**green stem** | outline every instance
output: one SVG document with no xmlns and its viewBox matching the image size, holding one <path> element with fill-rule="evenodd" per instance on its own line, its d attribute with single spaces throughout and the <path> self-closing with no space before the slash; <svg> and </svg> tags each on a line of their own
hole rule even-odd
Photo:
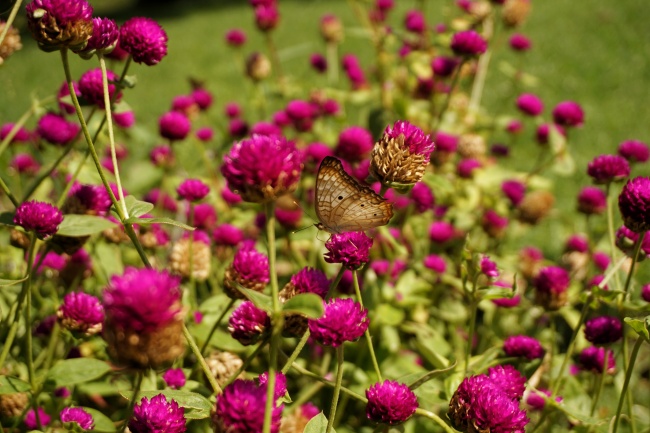
<svg viewBox="0 0 650 433">
<path fill-rule="evenodd" d="M 327 292 L 326 300 L 328 300 L 332 297 L 334 292 L 338 286 L 340 282 L 341 281 L 346 269 L 344 266 L 341 266 L 336 276 L 332 281 L 329 287 L 328 294 Z"/>
<path fill-rule="evenodd" d="M 20 205 L 20 203 L 12 193 L 9 188 L 1 177 L 0 178 L 0 187 L 5 194 L 16 208 Z"/>
<path fill-rule="evenodd" d="M 444 420 L 434 413 L 423 409 L 419 408 L 415 410 L 415 414 L 428 418 L 432 420 L 438 424 L 445 432 L 450 433 L 457 433 L 457 431 L 452 428 L 444 422 Z"/>
<path fill-rule="evenodd" d="M 135 403 L 136 405 L 136 400 L 140 391 L 144 375 L 143 371 L 139 370 L 136 373 L 134 388 L 129 403 L 127 410 L 127 416 L 124 422 L 120 428 L 120 433 L 124 433 L 126 429 L 134 409 Z"/>
<path fill-rule="evenodd" d="M 307 329 L 299 341 L 298 344 L 288 359 L 285 363 L 282 369 L 282 373 L 286 375 L 286 374 L 295 360 L 296 360 L 299 355 L 309 339 L 310 333 L 309 329 Z"/>
<path fill-rule="evenodd" d="M 613 433 L 617 432 L 621 414 L 624 398 L 627 393 L 633 370 L 634 365 L 637 358 L 638 353 L 643 342 L 644 341 L 642 337 L 638 337 L 633 348 L 629 364 L 629 368 L 627 369 L 623 386 L 620 396 L 616 412 L 614 419 L 614 425 L 612 431 Z"/>
<path fill-rule="evenodd" d="M 189 332 L 187 327 L 184 322 L 182 329 L 186 340 L 192 352 L 196 357 L 199 363 L 215 393 L 216 394 L 221 394 L 222 390 L 221 388 L 212 374 L 202 354 L 193 338 Z"/>
<path fill-rule="evenodd" d="M 57 169 L 60 164 L 70 152 L 74 147 L 74 139 L 71 143 L 66 146 L 61 154 L 53 164 L 43 173 L 32 182 L 25 193 L 23 195 L 23 202 L 28 200 L 44 180 L 50 178 L 53 172 Z"/>
<path fill-rule="evenodd" d="M 328 42 L 326 45 L 326 51 L 328 66 L 328 71 L 327 75 L 330 86 L 335 86 L 338 82 L 338 63 L 339 65 L 338 56 L 338 44 L 334 42 Z"/>
<path fill-rule="evenodd" d="M 326 433 L 331 433 L 333 426 L 337 408 L 341 388 L 344 366 L 344 346 L 342 345 L 336 348 L 337 356 L 337 373 L 335 386 L 333 395 L 332 400 L 330 412 L 328 418 L 328 422 L 327 426 Z"/>
<path fill-rule="evenodd" d="M 300 373 L 303 376 L 308 377 L 317 381 L 323 384 L 332 388 L 335 388 L 336 384 L 328 380 L 319 375 L 312 372 L 304 368 L 298 364 L 294 362 L 291 367 L 293 369 Z M 367 404 L 368 400 L 364 397 L 345 387 L 340 386 L 340 390 L 350 396 L 363 403 L 363 404 Z"/>
<path fill-rule="evenodd" d="M 242 372 L 246 370 L 251 363 L 256 357 L 259 352 L 268 344 L 269 340 L 270 339 L 266 338 L 262 341 L 261 341 L 251 354 L 246 358 L 241 367 L 228 378 L 224 383 L 223 388 L 225 388 L 237 379 L 237 378 Z"/>
<path fill-rule="evenodd" d="M 443 105 L 440 110 L 437 114 L 434 120 L 435 120 L 432 136 L 435 136 L 435 133 L 439 130 L 442 119 L 449 106 L 452 94 L 458 83 L 462 66 L 463 66 L 466 61 L 467 60 L 463 58 L 459 64 L 454 72 L 449 91 L 446 95 L 444 100 Z M 432 114 L 435 110 L 432 108 Z M 433 100 L 431 102 L 433 105 Z"/>
<path fill-rule="evenodd" d="M 466 119 L 466 124 L 473 125 L 479 110 L 481 100 L 485 85 L 488 70 L 493 49 L 492 49 L 491 45 L 484 54 L 479 58 L 476 73 L 471 92 Z M 493 42 L 494 40 L 495 26 L 494 17 L 491 13 L 490 15 L 485 21 L 484 29 L 483 33 L 490 36 Z"/>
<path fill-rule="evenodd" d="M 468 339 L 466 352 L 465 357 L 465 368 L 464 375 L 467 376 L 469 369 L 473 341 L 475 332 L 478 303 L 475 299 L 472 299 L 470 310 L 470 321 L 468 333 Z M 472 292 L 472 298 L 476 295 Z"/>
<path fill-rule="evenodd" d="M 14 21 L 17 14 L 20 9 L 20 5 L 22 4 L 22 0 L 16 0 L 14 5 L 8 18 L 5 24 L 5 27 L 0 35 L 0 47 L 4 41 L 9 28 Z"/>
<path fill-rule="evenodd" d="M 227 313 L 233 305 L 235 301 L 234 299 L 231 299 L 227 306 L 224 309 L 213 325 L 205 341 L 200 350 L 201 353 L 205 353 L 205 351 L 212 337 L 216 331 L 221 322 Z"/>
<path fill-rule="evenodd" d="M 645 231 L 638 235 L 637 241 L 635 243 L 633 251 L 632 260 L 631 266 L 626 278 L 624 289 L 623 299 L 618 300 L 620 301 L 629 299 L 629 289 L 631 284 L 631 280 L 634 273 L 635 267 L 644 239 L 646 235 Z"/>
<path fill-rule="evenodd" d="M 26 112 L 22 114 L 22 115 L 9 132 L 7 136 L 0 142 L 0 155 L 2 155 L 20 129 L 35 112 L 44 102 L 48 101 L 54 97 L 48 97 L 42 101 L 38 101 L 34 102 Z M 16 1 L 16 5 L 20 4 L 20 1 Z M 5 26 L 5 31 L 10 26 Z"/>
<path fill-rule="evenodd" d="M 616 261 L 618 251 L 615 244 L 614 215 L 613 217 L 613 198 L 611 193 L 611 187 L 612 183 L 608 182 L 606 187 L 607 221 L 608 232 L 610 244 L 610 254 L 612 261 Z M 621 289 L 620 279 L 617 272 L 615 275 L 616 289 L 619 290 Z"/>
<path fill-rule="evenodd" d="M 30 253 L 28 256 L 27 269 L 28 277 L 25 282 L 26 288 L 25 328 L 27 357 L 27 365 L 29 381 L 31 386 L 32 392 L 36 391 L 35 374 L 33 356 L 33 344 L 31 328 L 32 328 L 31 318 L 32 300 L 32 289 L 31 285 L 33 273 L 34 273 L 33 264 L 35 258 L 36 248 L 34 247 L 36 243 L 36 234 L 32 233 L 30 237 Z"/>
<path fill-rule="evenodd" d="M 603 368 L 600 375 L 599 374 L 598 382 L 595 395 L 593 399 L 589 415 L 593 417 L 601 394 L 604 386 L 605 378 L 607 373 L 608 355 L 608 349 L 604 347 L 605 354 L 603 362 Z"/>
<path fill-rule="evenodd" d="M 372 339 L 368 328 L 364 333 L 367 343 L 374 369 L 377 376 L 379 382 L 383 381 L 381 373 L 372 342 Z M 356 269 L 352 271 L 353 275 L 353 284 L 358 303 L 364 308 L 358 280 L 358 273 Z"/>
</svg>

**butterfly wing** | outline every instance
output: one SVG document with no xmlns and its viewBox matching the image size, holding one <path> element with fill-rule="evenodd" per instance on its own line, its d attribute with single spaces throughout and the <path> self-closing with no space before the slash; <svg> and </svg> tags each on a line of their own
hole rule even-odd
<svg viewBox="0 0 650 433">
<path fill-rule="evenodd" d="M 318 227 L 333 233 L 340 233 L 352 231 L 363 231 L 388 223 L 393 214 L 392 205 L 370 188 L 361 184 L 345 172 L 340 161 L 333 157 L 326 157 L 320 165 L 316 182 L 316 213 L 321 223 Z"/>
</svg>

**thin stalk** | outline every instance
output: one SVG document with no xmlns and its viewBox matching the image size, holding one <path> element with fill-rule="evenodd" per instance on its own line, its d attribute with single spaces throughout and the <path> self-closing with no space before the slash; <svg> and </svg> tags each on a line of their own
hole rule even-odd
<svg viewBox="0 0 650 433">
<path fill-rule="evenodd" d="M 608 182 L 606 188 L 606 208 L 608 233 L 609 237 L 610 245 L 610 254 L 614 262 L 617 257 L 617 249 L 615 243 L 614 219 L 613 210 L 613 198 L 611 192 L 611 187 L 612 183 Z M 617 272 L 615 278 L 616 286 L 617 290 L 621 289 L 620 279 Z"/>
<path fill-rule="evenodd" d="M 329 287 L 328 294 L 327 292 L 326 300 L 329 300 L 332 296 L 334 292 L 334 291 L 338 286 L 340 282 L 341 281 L 346 269 L 345 267 L 341 266 L 336 276 L 332 281 Z"/>
<path fill-rule="evenodd" d="M 446 96 L 442 107 L 433 120 L 435 120 L 432 136 L 435 136 L 435 134 L 438 130 L 443 117 L 449 106 L 452 94 L 458 83 L 462 66 L 465 64 L 466 60 L 463 58 L 459 64 L 454 72 L 449 90 Z M 430 113 L 434 113 L 434 108 L 432 108 Z M 433 104 L 433 99 L 430 103 Z"/>
<path fill-rule="evenodd" d="M 256 357 L 259 352 L 268 344 L 269 340 L 268 337 L 258 344 L 258 345 L 250 355 L 246 359 L 243 363 L 241 367 L 228 378 L 224 383 L 223 388 L 225 388 L 237 379 L 240 374 L 247 369 L 250 364 Z"/>
<path fill-rule="evenodd" d="M 465 356 L 465 369 L 464 374 L 466 377 L 469 371 L 469 367 L 472 349 L 472 345 L 474 337 L 475 332 L 478 303 L 476 299 L 472 299 L 470 310 L 470 319 L 468 337 L 467 348 Z M 473 297 L 475 296 L 474 291 L 471 296 Z"/>
<path fill-rule="evenodd" d="M 338 83 L 338 63 L 338 44 L 334 42 L 328 42 L 326 45 L 326 53 L 328 65 L 328 72 L 327 76 L 328 78 L 328 82 L 332 87 Z"/>
<path fill-rule="evenodd" d="M 236 300 L 233 299 L 232 298 L 228 304 L 222 312 L 212 327 L 205 341 L 200 350 L 201 353 L 205 353 L 206 348 L 209 344 L 209 342 L 216 331 L 221 322 Z"/>
<path fill-rule="evenodd" d="M 614 419 L 614 424 L 612 432 L 615 433 L 617 432 L 621 414 L 624 398 L 627 393 L 633 370 L 634 365 L 637 358 L 638 353 L 642 344 L 644 340 L 640 335 L 636 341 L 630 358 L 629 367 L 626 371 L 625 378 L 622 390 L 620 395 L 618 404 L 616 412 Z"/>
<path fill-rule="evenodd" d="M 189 263 L 189 275 L 190 297 L 190 304 L 193 308 L 198 306 L 198 301 L 196 283 L 193 272 L 194 270 L 194 259 L 193 255 L 194 245 L 194 232 L 190 232 L 189 241 L 188 251 Z M 194 204 L 189 201 L 189 208 L 188 225 L 191 226 L 193 225 L 194 217 Z"/>
<path fill-rule="evenodd" d="M 448 425 L 444 421 L 444 420 L 434 413 L 423 409 L 419 408 L 415 410 L 415 414 L 428 418 L 432 420 L 437 424 L 447 433 L 457 433 L 457 431 L 453 429 Z"/>
<path fill-rule="evenodd" d="M 379 382 L 383 381 L 381 373 L 372 342 L 372 339 L 368 328 L 364 333 L 368 346 L 369 351 L 371 356 L 372 363 Z M 353 284 L 357 300 L 363 309 L 363 303 L 359 285 L 358 276 L 357 270 L 353 270 Z"/>
<path fill-rule="evenodd" d="M 479 58 L 475 77 L 470 96 L 470 101 L 468 107 L 468 112 L 466 118 L 468 125 L 473 125 L 480 106 L 490 62 L 493 49 L 492 49 L 491 45 L 484 54 Z M 495 31 L 495 24 L 494 15 L 490 14 L 485 21 L 484 29 L 484 33 L 494 41 Z"/>
<path fill-rule="evenodd" d="M 190 333 L 184 322 L 182 329 L 186 340 L 192 352 L 196 357 L 210 384 L 217 395 L 223 393 L 221 388 L 214 377 L 211 373 L 209 368 L 196 343 Z"/>
<path fill-rule="evenodd" d="M 16 0 L 14 5 L 7 20 L 6 19 L 5 27 L 0 35 L 0 46 L 1 46 L 11 25 L 14 21 L 17 14 L 20 9 L 20 5 L 22 4 L 22 0 Z"/>
<path fill-rule="evenodd" d="M 620 300 L 620 301 L 629 299 L 629 289 L 631 284 L 631 280 L 634 273 L 635 267 L 642 244 L 646 235 L 645 231 L 639 234 L 634 246 L 632 258 L 632 262 L 625 282 L 623 299 Z"/>
<path fill-rule="evenodd" d="M 604 348 L 605 354 L 603 364 L 603 368 L 599 376 L 595 395 L 591 405 L 590 414 L 593 418 L 597 405 L 604 386 L 605 378 L 607 373 L 608 361 L 608 348 Z"/>
<path fill-rule="evenodd" d="M 40 101 L 34 102 L 26 112 L 22 114 L 20 118 L 16 121 L 14 125 L 7 135 L 0 143 L 0 155 L 2 155 L 20 129 L 35 112 L 37 108 L 39 108 L 42 103 L 47 102 L 54 98 L 52 96 Z M 20 5 L 20 0 L 15 3 Z M 5 30 L 8 29 L 8 24 L 5 28 Z"/>
<path fill-rule="evenodd" d="M 341 388 L 344 366 L 344 346 L 342 345 L 336 348 L 337 356 L 337 373 L 335 386 L 333 395 L 332 400 L 330 412 L 328 418 L 328 422 L 327 426 L 326 433 L 331 433 L 333 426 L 337 408 Z"/>
<path fill-rule="evenodd" d="M 271 32 L 265 32 L 265 38 L 269 52 L 274 71 L 276 72 L 277 80 L 280 90 L 281 94 L 285 95 L 285 79 L 282 68 L 278 53 L 277 47 L 275 45 Z"/>
<path fill-rule="evenodd" d="M 304 368 L 298 364 L 294 362 L 291 367 L 298 372 L 303 376 L 308 377 L 317 381 L 331 388 L 335 388 L 335 384 L 319 375 L 312 372 Z M 349 395 L 362 403 L 367 404 L 368 400 L 364 397 L 345 387 L 340 386 L 340 390 L 345 393 Z"/>
<path fill-rule="evenodd" d="M 281 371 L 285 376 L 286 374 L 299 355 L 309 339 L 310 333 L 309 329 L 307 329 L 299 341 L 298 344 L 288 359 L 285 363 Z"/>
<path fill-rule="evenodd" d="M 265 204 L 266 220 L 266 229 L 268 248 L 269 265 L 271 289 L 272 306 L 273 310 L 272 315 L 272 325 L 270 351 L 265 412 L 263 428 L 263 433 L 270 433 L 271 429 L 272 413 L 275 406 L 275 400 L 274 396 L 279 347 L 281 343 L 281 335 L 283 324 L 283 318 L 278 294 L 279 292 L 276 264 L 275 220 L 274 208 L 276 203 L 272 201 Z"/>
<path fill-rule="evenodd" d="M 36 247 L 35 249 L 36 239 L 36 234 L 31 232 L 30 239 L 30 253 L 27 258 L 27 279 L 24 283 L 26 287 L 26 299 L 25 318 L 27 361 L 27 365 L 29 381 L 31 386 L 32 392 L 36 391 L 35 373 L 33 355 L 33 344 L 31 328 L 32 289 L 31 285 L 33 273 L 33 264 L 35 257 Z"/>
<path fill-rule="evenodd" d="M 136 372 L 134 388 L 129 403 L 127 410 L 127 416 L 124 422 L 120 428 L 120 433 L 124 433 L 133 412 L 140 389 L 143 381 L 144 373 L 140 370 Z"/>
<path fill-rule="evenodd" d="M 20 203 L 12 193 L 9 188 L 1 177 L 0 178 L 0 187 L 5 194 L 16 208 L 20 205 Z"/>
</svg>

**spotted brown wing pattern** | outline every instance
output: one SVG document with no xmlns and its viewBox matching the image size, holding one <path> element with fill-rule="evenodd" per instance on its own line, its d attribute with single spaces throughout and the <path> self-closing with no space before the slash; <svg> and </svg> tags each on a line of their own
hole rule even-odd
<svg viewBox="0 0 650 433">
<path fill-rule="evenodd" d="M 325 230 L 331 233 L 341 233 L 353 231 L 364 231 L 376 227 L 387 224 L 393 215 L 392 205 L 369 187 L 361 184 L 344 170 L 341 162 L 336 158 L 328 156 L 322 162 L 319 168 L 316 181 L 315 202 L 315 210 L 320 223 L 316 225 L 320 230 Z"/>
</svg>

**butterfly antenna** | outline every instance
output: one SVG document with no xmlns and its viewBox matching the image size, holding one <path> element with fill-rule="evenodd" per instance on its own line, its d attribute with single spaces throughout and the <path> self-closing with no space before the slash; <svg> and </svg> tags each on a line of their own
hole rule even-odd
<svg viewBox="0 0 650 433">
<path fill-rule="evenodd" d="M 317 225 L 316 221 L 311 214 L 312 213 L 307 212 L 296 200 L 293 200 L 293 204 L 302 210 L 314 223 L 311 225 L 306 226 L 293 231 L 292 230 L 292 234 L 294 234 L 301 231 Z"/>
</svg>

